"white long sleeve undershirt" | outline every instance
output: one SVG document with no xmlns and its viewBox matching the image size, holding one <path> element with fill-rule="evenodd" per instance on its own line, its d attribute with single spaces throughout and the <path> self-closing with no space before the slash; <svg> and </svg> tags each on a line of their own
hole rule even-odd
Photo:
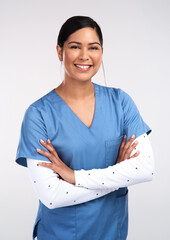
<svg viewBox="0 0 170 240">
<path fill-rule="evenodd" d="M 59 178 L 59 175 L 52 170 L 48 168 L 40 166 L 37 166 L 38 163 L 43 161 L 27 158 L 27 164 L 32 183 L 35 191 L 37 195 L 40 200 L 47 208 L 51 209 L 68 206 L 75 205 L 89 201 L 103 196 L 113 191 L 118 190 L 114 188 L 101 190 L 93 190 L 85 188 L 78 188 L 78 187 L 63 180 Z"/>
<path fill-rule="evenodd" d="M 85 187 L 91 189 L 106 189 L 114 187 L 115 188 L 127 187 L 135 184 L 153 180 L 154 168 L 154 158 L 151 144 L 148 137 L 146 133 L 141 135 L 132 142 L 132 145 L 137 139 L 139 143 L 131 153 L 130 157 L 139 150 L 140 154 L 136 157 L 129 159 L 124 160 L 124 161 L 109 167 L 102 169 L 94 169 L 85 171 L 84 169 L 74 171 L 75 175 L 75 186 Z"/>
<path fill-rule="evenodd" d="M 138 183 L 152 180 L 154 169 L 154 160 L 151 145 L 148 138 L 147 134 L 143 134 L 134 140 L 134 141 L 138 140 L 140 142 L 130 155 L 132 155 L 138 150 L 140 150 L 140 156 L 127 160 L 115 165 L 108 167 L 104 169 L 94 169 L 85 171 L 84 169 L 78 170 L 74 170 L 75 175 L 76 185 L 71 184 L 59 178 L 59 175 L 52 170 L 41 166 L 36 166 L 42 160 L 38 160 L 27 158 L 27 164 L 32 182 L 36 193 L 38 197 L 45 206 L 51 209 L 79 204 L 85 202 L 90 201 L 103 196 L 122 187 L 126 187 Z"/>
</svg>

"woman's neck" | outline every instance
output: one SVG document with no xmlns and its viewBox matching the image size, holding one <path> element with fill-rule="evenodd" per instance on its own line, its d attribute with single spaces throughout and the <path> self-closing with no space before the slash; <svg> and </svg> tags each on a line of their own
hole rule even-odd
<svg viewBox="0 0 170 240">
<path fill-rule="evenodd" d="M 86 99 L 94 96 L 94 86 L 91 81 L 92 80 L 86 81 L 77 81 L 65 80 L 55 89 L 65 98 L 66 98 L 71 101 L 82 101 L 86 100 Z"/>
</svg>

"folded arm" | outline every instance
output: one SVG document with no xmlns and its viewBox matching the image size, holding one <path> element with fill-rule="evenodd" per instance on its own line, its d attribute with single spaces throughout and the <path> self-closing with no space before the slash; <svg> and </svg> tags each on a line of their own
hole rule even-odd
<svg viewBox="0 0 170 240">
<path fill-rule="evenodd" d="M 148 137 L 146 133 L 141 135 L 133 141 L 134 143 L 137 139 L 139 143 L 132 152 L 130 156 L 132 156 L 135 152 L 139 150 L 140 152 L 139 156 L 129 159 L 124 160 L 124 161 L 108 167 L 103 169 L 99 169 L 85 170 L 83 169 L 74 171 L 75 177 L 75 186 L 85 187 L 91 189 L 103 189 L 116 188 L 127 187 L 135 184 L 152 180 L 154 172 L 154 158 L 152 149 L 151 144 Z"/>
<path fill-rule="evenodd" d="M 75 205 L 82 203 L 99 198 L 113 191 L 117 190 L 117 188 L 103 189 L 97 190 L 93 190 L 85 188 L 78 187 L 63 180 L 59 178 L 59 175 L 52 170 L 51 169 L 36 165 L 42 160 L 38 160 L 32 159 L 27 158 L 27 164 L 32 183 L 35 191 L 38 197 L 43 204 L 47 207 L 51 209 L 68 206 Z"/>
</svg>

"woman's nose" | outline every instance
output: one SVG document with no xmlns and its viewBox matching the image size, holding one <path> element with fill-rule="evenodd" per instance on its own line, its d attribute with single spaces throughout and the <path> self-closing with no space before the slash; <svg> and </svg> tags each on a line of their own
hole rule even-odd
<svg viewBox="0 0 170 240">
<path fill-rule="evenodd" d="M 84 60 L 88 60 L 89 58 L 88 50 L 84 49 L 81 49 L 79 57 L 79 59 Z"/>
</svg>

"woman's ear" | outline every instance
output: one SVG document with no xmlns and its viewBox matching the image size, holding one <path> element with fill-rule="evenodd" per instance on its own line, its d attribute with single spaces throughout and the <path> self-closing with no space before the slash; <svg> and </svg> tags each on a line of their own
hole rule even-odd
<svg viewBox="0 0 170 240">
<path fill-rule="evenodd" d="M 58 55 L 59 60 L 62 61 L 63 60 L 63 56 L 62 51 L 63 49 L 58 45 L 57 44 L 56 48 Z"/>
</svg>

